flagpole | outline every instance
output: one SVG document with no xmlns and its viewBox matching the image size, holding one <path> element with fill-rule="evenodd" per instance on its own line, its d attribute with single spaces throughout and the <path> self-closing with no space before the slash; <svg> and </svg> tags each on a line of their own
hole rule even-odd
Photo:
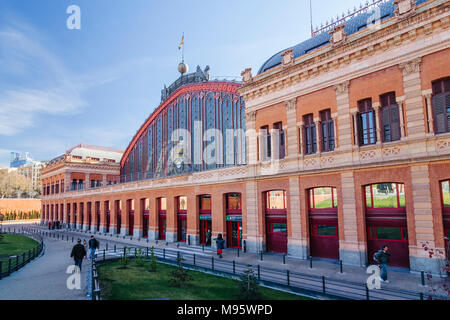
<svg viewBox="0 0 450 320">
<path fill-rule="evenodd" d="M 183 36 L 182 37 L 183 41 L 182 48 L 182 63 L 184 63 L 184 33 L 183 31 Z"/>
</svg>

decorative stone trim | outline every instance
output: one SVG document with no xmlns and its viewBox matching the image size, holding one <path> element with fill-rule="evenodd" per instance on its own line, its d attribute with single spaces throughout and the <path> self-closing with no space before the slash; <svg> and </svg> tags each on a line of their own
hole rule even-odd
<svg viewBox="0 0 450 320">
<path fill-rule="evenodd" d="M 282 63 L 283 67 L 285 67 L 293 65 L 294 61 L 293 49 L 289 49 L 285 51 L 281 54 L 282 59 Z"/>
<path fill-rule="evenodd" d="M 349 88 L 350 84 L 350 81 L 346 81 L 344 82 L 333 86 L 335 90 L 337 95 L 339 95 L 348 93 Z"/>
<path fill-rule="evenodd" d="M 243 83 L 246 84 L 253 81 L 252 73 L 252 69 L 250 68 L 246 68 L 241 74 L 241 75 L 243 78 Z"/>
<path fill-rule="evenodd" d="M 334 48 L 341 45 L 345 43 L 347 38 L 347 35 L 345 31 L 345 24 L 342 25 L 338 26 L 337 26 L 331 31 L 329 33 L 331 36 L 330 42 Z"/>
<path fill-rule="evenodd" d="M 252 111 L 247 113 L 245 115 L 246 122 L 256 121 L 256 111 Z"/>
<path fill-rule="evenodd" d="M 403 72 L 405 76 L 415 73 L 421 72 L 420 71 L 420 66 L 422 59 L 421 57 L 420 57 L 413 60 L 403 63 L 402 62 L 399 66 L 400 68 Z"/>
<path fill-rule="evenodd" d="M 400 20 L 405 19 L 415 14 L 417 5 L 415 0 L 395 0 L 392 4 L 396 5 L 395 14 L 396 18 Z"/>
</svg>

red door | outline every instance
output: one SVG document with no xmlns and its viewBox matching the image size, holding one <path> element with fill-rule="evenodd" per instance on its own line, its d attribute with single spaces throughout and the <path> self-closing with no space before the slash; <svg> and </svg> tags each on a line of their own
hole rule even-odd
<svg viewBox="0 0 450 320">
<path fill-rule="evenodd" d="M 90 211 L 88 214 L 88 223 L 89 229 L 91 227 L 92 217 L 92 215 Z"/>
<path fill-rule="evenodd" d="M 134 211 L 130 211 L 129 216 L 129 235 L 133 235 L 134 233 Z"/>
<path fill-rule="evenodd" d="M 368 226 L 368 256 L 370 265 L 374 263 L 373 258 L 374 253 L 378 252 L 384 245 L 387 245 L 391 254 L 389 265 L 392 266 L 408 268 L 410 267 L 409 260 L 408 235 L 406 226 L 402 227 L 400 226 L 396 226 L 392 224 L 389 227 L 386 223 L 378 226 Z"/>
<path fill-rule="evenodd" d="M 227 221 L 227 244 L 228 248 L 237 248 L 241 249 L 242 247 L 242 225 L 241 221 Z"/>
<path fill-rule="evenodd" d="M 186 231 L 187 226 L 186 221 L 187 221 L 186 216 L 185 214 L 179 214 L 178 217 L 178 241 L 181 242 L 186 242 Z"/>
<path fill-rule="evenodd" d="M 267 225 L 267 251 L 281 253 L 287 253 L 287 221 L 286 217 L 266 217 Z"/>
<path fill-rule="evenodd" d="M 211 220 L 200 220 L 200 244 L 209 245 L 207 246 L 211 245 L 211 239 L 208 239 L 207 236 L 209 230 L 211 233 L 211 229 L 212 225 Z"/>
<path fill-rule="evenodd" d="M 166 238 L 166 215 L 164 214 L 160 214 L 159 217 L 159 239 L 161 240 L 165 240 Z"/>
<path fill-rule="evenodd" d="M 312 257 L 316 257 L 332 259 L 339 260 L 339 246 L 338 229 L 337 220 L 335 223 L 327 221 L 319 222 L 318 221 L 310 224 L 310 254 Z"/>
<path fill-rule="evenodd" d="M 146 238 L 148 237 L 149 219 L 149 213 L 148 211 L 144 211 L 143 218 L 143 237 Z"/>
<path fill-rule="evenodd" d="M 110 231 L 110 213 L 109 209 L 106 213 L 106 233 L 109 233 Z"/>
<path fill-rule="evenodd" d="M 120 234 L 121 230 L 121 213 L 122 212 L 118 211 L 117 216 L 117 234 Z"/>
</svg>

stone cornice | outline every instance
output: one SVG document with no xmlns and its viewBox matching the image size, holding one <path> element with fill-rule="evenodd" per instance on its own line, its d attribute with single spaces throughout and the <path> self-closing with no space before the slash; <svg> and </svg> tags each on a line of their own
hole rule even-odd
<svg viewBox="0 0 450 320">
<path fill-rule="evenodd" d="M 426 5 L 422 6 L 417 10 L 417 14 L 407 19 L 399 21 L 393 18 L 382 23 L 382 30 L 365 30 L 350 36 L 346 43 L 334 49 L 329 46 L 307 55 L 297 58 L 293 66 L 282 68 L 277 68 L 264 74 L 257 76 L 251 81 L 244 85 L 239 91 L 248 105 L 251 101 L 293 85 L 297 85 L 301 83 L 317 81 L 318 76 L 335 72 L 340 69 L 349 68 L 349 64 L 364 61 L 379 53 L 405 45 L 417 37 L 423 37 L 442 29 L 447 29 L 449 22 L 448 16 L 449 7 L 445 5 L 445 1 L 435 1 Z M 335 83 L 330 83 L 328 86 L 345 81 L 340 79 Z M 410 60 L 416 57 L 406 57 Z M 431 25 L 432 29 L 426 27 Z"/>
</svg>

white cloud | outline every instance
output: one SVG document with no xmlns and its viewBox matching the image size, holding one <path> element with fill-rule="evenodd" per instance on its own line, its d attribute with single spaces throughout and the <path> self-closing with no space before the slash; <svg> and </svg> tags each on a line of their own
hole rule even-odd
<svg viewBox="0 0 450 320">
<path fill-rule="evenodd" d="M 3 65 L 10 67 L 0 69 L 0 77 L 3 81 L 0 91 L 0 135 L 12 136 L 19 133 L 27 128 L 35 125 L 36 117 L 40 114 L 63 115 L 79 113 L 87 104 L 81 96 L 78 88 L 82 86 L 74 81 L 74 77 L 65 67 L 58 57 L 43 45 L 44 41 L 37 32 L 24 22 L 20 25 L 13 23 L 14 27 L 10 25 L 0 30 L 0 60 Z M 14 79 L 11 83 L 8 79 Z"/>
</svg>

